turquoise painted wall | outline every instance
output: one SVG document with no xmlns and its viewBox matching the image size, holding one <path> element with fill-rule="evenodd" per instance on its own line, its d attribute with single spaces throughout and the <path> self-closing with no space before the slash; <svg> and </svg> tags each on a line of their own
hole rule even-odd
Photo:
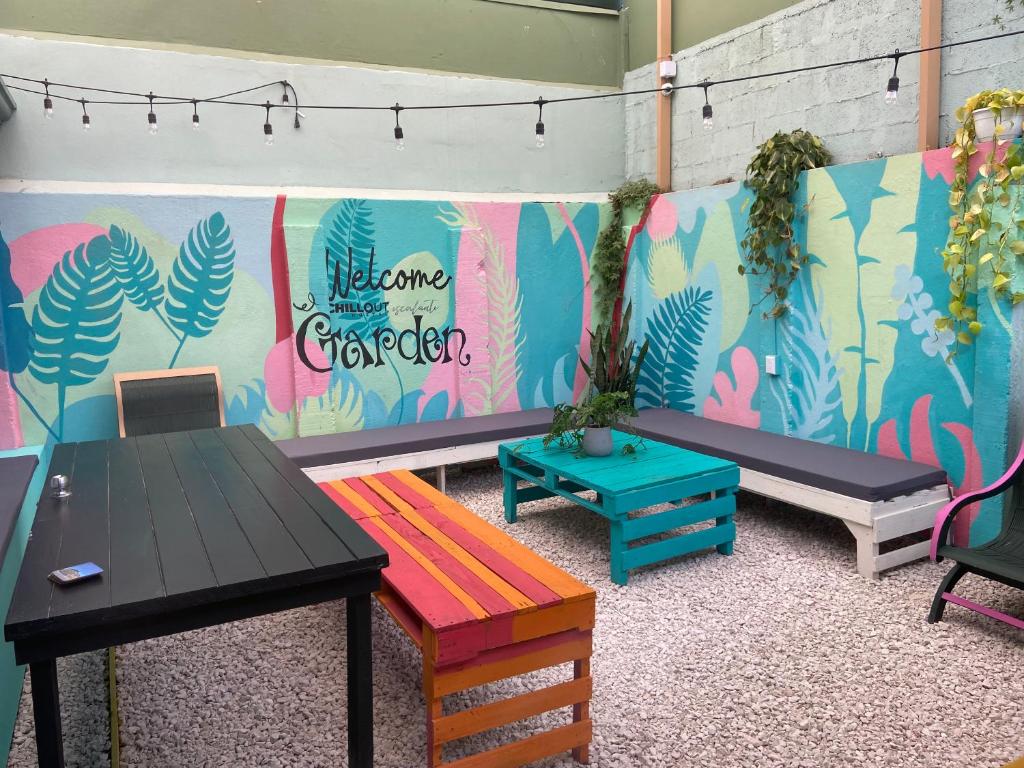
<svg viewBox="0 0 1024 768">
<path fill-rule="evenodd" d="M 46 468 L 49 461 L 49 452 L 37 446 L 0 452 L 0 458 L 19 455 L 39 455 L 39 464 L 27 491 L 20 515 L 15 527 L 9 548 L 0 566 L 0 614 L 5 618 L 8 609 L 34 516 L 36 503 L 44 485 Z M 15 665 L 13 646 L 0 638 L 0 765 L 6 766 L 10 744 L 20 699 L 25 667 Z"/>
<path fill-rule="evenodd" d="M 1001 475 L 1007 459 L 1013 337 L 1010 302 L 994 297 L 982 277 L 976 308 L 985 329 L 974 346 L 963 346 L 953 358 L 954 334 L 933 328 L 947 301 L 947 281 L 939 254 L 948 237 L 948 193 L 953 171 L 948 149 L 815 170 L 802 175 L 799 204 L 807 212 L 797 224 L 798 239 L 812 260 L 790 292 L 788 313 L 779 321 L 761 318 L 770 301 L 751 309 L 764 295 L 762 282 L 737 273 L 751 192 L 736 183 L 659 196 L 631 255 L 628 291 L 634 303 L 634 333 L 649 337 L 653 349 L 639 396 L 644 405 L 662 405 L 809 440 L 907 458 L 944 467 L 957 490 L 977 488 Z M 993 537 L 1001 524 L 1001 504 L 997 499 L 959 518 L 958 537 L 977 542 Z M 766 355 L 777 355 L 778 376 L 763 374 Z"/>
</svg>

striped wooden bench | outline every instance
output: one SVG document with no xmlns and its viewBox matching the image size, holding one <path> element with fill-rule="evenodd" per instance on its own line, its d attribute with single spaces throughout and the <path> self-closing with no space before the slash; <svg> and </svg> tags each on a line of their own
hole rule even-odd
<svg viewBox="0 0 1024 768">
<path fill-rule="evenodd" d="M 321 483 L 320 487 L 388 551 L 390 560 L 377 598 L 423 654 L 423 691 L 427 707 L 427 763 L 430 768 L 510 768 L 570 750 L 577 761 L 586 764 L 593 729 L 588 710 L 592 691 L 590 663 L 596 592 L 478 517 L 408 471 L 403 470 Z M 461 691 L 572 661 L 574 679 L 534 691 L 445 715 L 442 699 Z M 444 764 L 441 750 L 448 743 L 550 711 L 572 707 L 570 723 Z"/>
</svg>

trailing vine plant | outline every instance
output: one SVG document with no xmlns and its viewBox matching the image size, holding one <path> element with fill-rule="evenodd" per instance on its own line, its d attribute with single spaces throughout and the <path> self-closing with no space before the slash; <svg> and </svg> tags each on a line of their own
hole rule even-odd
<svg viewBox="0 0 1024 768">
<path fill-rule="evenodd" d="M 955 113 L 961 124 L 956 132 L 952 146 L 955 171 L 948 201 L 953 212 L 949 222 L 951 233 L 942 255 L 944 268 L 950 279 L 948 313 L 935 320 L 936 330 L 952 330 L 956 335 L 956 344 L 950 354 L 955 356 L 960 344 L 970 345 L 983 328 L 977 317 L 976 296 L 981 285 L 985 285 L 993 302 L 1009 294 L 1011 283 L 1010 266 L 1014 257 L 1024 255 L 1024 240 L 1019 237 L 1024 223 L 1021 210 L 1021 180 L 1024 176 L 1024 161 L 1019 143 L 999 138 L 1003 116 L 1024 106 L 1024 91 L 1000 90 L 981 92 L 970 98 Z M 970 158 L 980 151 L 977 145 L 974 110 L 989 108 L 995 117 L 996 134 L 978 171 L 979 179 L 972 190 L 969 175 Z M 1024 293 L 1014 292 L 1011 297 L 1014 304 L 1024 300 Z"/>
<path fill-rule="evenodd" d="M 597 240 L 591 266 L 595 301 L 595 326 L 608 325 L 611 321 L 615 305 L 621 294 L 622 273 L 625 263 L 626 242 L 623 236 L 623 216 L 625 209 L 633 208 L 644 211 L 653 196 L 661 191 L 656 185 L 642 178 L 626 182 L 609 194 L 612 212 L 611 219 L 601 231 Z"/>
<path fill-rule="evenodd" d="M 747 167 L 745 184 L 756 195 L 749 211 L 746 234 L 742 242 L 746 264 L 739 264 L 738 273 L 764 277 L 767 281 L 763 296 L 750 307 L 750 312 L 769 298 L 775 304 L 761 315 L 766 319 L 781 317 L 787 310 L 790 287 L 809 258 L 794 238 L 793 222 L 796 216 L 796 206 L 792 199 L 798 187 L 800 172 L 829 164 L 833 159 L 819 137 L 800 128 L 789 133 L 779 132 L 761 144 Z"/>
</svg>

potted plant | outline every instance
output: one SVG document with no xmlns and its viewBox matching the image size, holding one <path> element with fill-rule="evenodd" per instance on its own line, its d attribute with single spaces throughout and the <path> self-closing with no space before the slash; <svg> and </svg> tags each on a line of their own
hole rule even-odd
<svg viewBox="0 0 1024 768">
<path fill-rule="evenodd" d="M 578 404 L 560 404 L 555 407 L 552 425 L 544 440 L 545 447 L 556 441 L 563 447 L 571 447 L 591 456 L 608 456 L 613 448 L 611 429 L 636 415 L 635 399 L 638 376 L 649 346 L 647 340 L 635 355 L 635 343 L 625 339 L 631 316 L 631 304 L 627 306 L 618 321 L 599 326 L 596 332 L 590 332 L 591 362 L 580 360 L 589 380 L 588 388 Z M 631 443 L 624 447 L 624 453 L 634 452 L 635 446 Z"/>
<path fill-rule="evenodd" d="M 973 135 L 974 140 L 980 144 L 997 138 L 1001 140 L 1012 139 L 1021 136 L 1024 117 L 1024 91 L 1003 88 L 983 91 L 971 97 L 957 113 L 957 118 Z"/>
</svg>

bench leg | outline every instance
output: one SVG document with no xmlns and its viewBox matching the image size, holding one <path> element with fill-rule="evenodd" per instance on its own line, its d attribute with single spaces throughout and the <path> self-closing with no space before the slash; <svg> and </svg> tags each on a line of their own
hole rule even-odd
<svg viewBox="0 0 1024 768">
<path fill-rule="evenodd" d="M 516 477 L 509 472 L 503 472 L 503 495 L 505 518 L 508 523 L 515 523 L 517 519 L 517 504 L 518 498 Z"/>
<path fill-rule="evenodd" d="M 436 467 L 436 487 L 443 495 L 446 491 L 446 465 L 440 465 Z"/>
<path fill-rule="evenodd" d="M 574 679 L 578 680 L 590 676 L 590 657 L 582 659 L 574 660 Z M 582 722 L 589 719 L 589 700 L 573 705 L 573 722 Z M 572 749 L 572 755 L 575 760 L 582 764 L 589 764 L 589 743 Z"/>
<path fill-rule="evenodd" d="M 843 522 L 855 537 L 857 549 L 857 569 L 859 574 L 866 578 L 876 580 L 880 579 L 880 574 L 876 563 L 879 553 L 879 545 L 875 538 L 874 528 L 845 520 Z"/>
<path fill-rule="evenodd" d="M 62 732 L 56 664 L 55 658 L 31 663 L 30 668 L 33 710 L 39 768 L 64 768 L 65 764 L 63 751 Z"/>
<path fill-rule="evenodd" d="M 946 604 L 945 594 L 952 591 L 956 585 L 967 573 L 967 569 L 959 563 L 956 563 L 943 579 L 938 587 L 929 612 L 927 621 L 931 624 L 942 620 L 943 615 Z"/>
</svg>

